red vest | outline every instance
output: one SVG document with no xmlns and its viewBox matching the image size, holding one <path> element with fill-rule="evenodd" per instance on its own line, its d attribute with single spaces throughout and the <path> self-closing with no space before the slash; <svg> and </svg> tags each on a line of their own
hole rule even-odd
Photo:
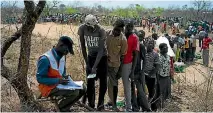
<svg viewBox="0 0 213 113">
<path fill-rule="evenodd" d="M 49 51 L 42 55 L 42 56 L 46 56 L 48 59 L 50 63 L 50 66 L 48 70 L 48 77 L 51 78 L 61 78 L 63 73 L 64 73 L 65 63 L 65 57 L 63 56 L 60 60 L 59 64 L 58 65 L 57 61 L 54 56 L 51 49 L 50 51 L 49 49 Z M 51 90 L 55 88 L 57 84 L 53 85 L 51 85 L 39 84 L 38 89 L 39 87 L 39 91 L 40 91 L 42 96 L 44 97 L 48 97 L 49 93 L 50 95 Z M 41 58 L 40 56 L 39 60 Z"/>
</svg>

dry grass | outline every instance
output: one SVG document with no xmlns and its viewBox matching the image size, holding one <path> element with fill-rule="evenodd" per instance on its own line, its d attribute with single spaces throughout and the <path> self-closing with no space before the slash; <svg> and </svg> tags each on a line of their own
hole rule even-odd
<svg viewBox="0 0 213 113">
<path fill-rule="evenodd" d="M 56 44 L 59 36 L 63 35 L 67 35 L 73 38 L 75 45 L 74 49 L 75 51 L 75 56 L 67 55 L 67 74 L 71 74 L 72 78 L 75 80 L 85 80 L 85 70 L 83 60 L 79 46 L 79 41 L 77 35 L 77 31 L 78 27 L 69 25 L 61 25 L 52 23 L 44 24 L 37 24 L 33 32 L 31 49 L 30 64 L 28 74 L 28 78 L 29 86 L 36 95 L 38 93 L 36 77 L 36 68 L 37 58 L 45 52 L 52 48 L 52 46 Z M 173 98 L 171 102 L 167 105 L 164 111 L 172 111 L 176 112 L 185 111 L 206 111 L 206 108 L 208 108 L 208 111 L 213 111 L 213 96 L 212 98 L 213 93 L 212 86 L 208 85 L 209 88 L 207 92 L 207 85 L 210 76 L 205 77 L 200 73 L 200 69 L 204 73 L 208 72 L 206 68 L 199 65 L 194 65 L 187 68 L 186 73 L 178 74 L 176 76 L 177 83 L 173 85 Z M 2 91 L 1 96 L 1 111 L 20 111 L 19 100 L 14 89 L 10 85 L 8 81 L 3 78 L 1 80 Z M 15 72 L 17 68 L 17 64 L 19 56 L 20 39 L 13 43 L 7 52 L 5 58 L 5 64 L 11 68 Z M 8 26 L 1 30 L 2 37 L 1 42 L 2 42 L 9 36 L 14 32 L 14 26 Z M 124 96 L 123 91 L 123 85 L 120 79 L 119 84 L 119 96 L 122 97 Z M 54 106 L 48 102 L 42 104 L 50 109 Z M 206 93 L 209 92 L 207 100 L 206 98 Z M 107 94 L 105 97 L 107 102 L 108 97 Z M 98 93 L 98 86 L 96 89 L 96 93 Z M 151 34 L 146 31 L 149 36 Z M 107 30 L 111 27 L 106 27 Z M 97 82 L 96 87 L 99 83 Z M 97 101 L 98 94 L 96 98 Z"/>
</svg>

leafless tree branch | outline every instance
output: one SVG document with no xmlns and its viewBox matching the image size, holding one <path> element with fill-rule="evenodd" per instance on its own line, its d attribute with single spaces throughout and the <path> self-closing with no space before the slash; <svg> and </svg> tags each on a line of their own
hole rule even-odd
<svg viewBox="0 0 213 113">
<path fill-rule="evenodd" d="M 19 30 L 15 33 L 13 34 L 15 35 L 13 35 L 9 38 L 2 44 L 1 51 L 1 62 L 3 58 L 6 53 L 6 52 L 13 42 L 20 38 L 21 34 L 21 29 Z"/>
<path fill-rule="evenodd" d="M 37 16 L 41 14 L 44 7 L 45 7 L 46 1 L 39 0 L 39 2 L 36 7 L 35 12 Z"/>
<path fill-rule="evenodd" d="M 59 1 L 55 0 L 53 1 L 53 5 L 52 8 L 55 7 L 56 7 L 56 5 L 60 3 Z"/>
<path fill-rule="evenodd" d="M 28 13 L 34 13 L 35 7 L 35 5 L 33 1 L 24 0 L 24 4 L 26 9 Z"/>
<path fill-rule="evenodd" d="M 7 79 L 8 80 L 9 79 L 11 74 L 11 70 L 7 67 L 5 65 L 1 64 L 1 76 Z"/>
</svg>

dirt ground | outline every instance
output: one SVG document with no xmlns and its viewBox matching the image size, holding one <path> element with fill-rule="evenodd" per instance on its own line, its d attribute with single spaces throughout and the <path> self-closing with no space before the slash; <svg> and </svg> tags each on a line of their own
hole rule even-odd
<svg viewBox="0 0 213 113">
<path fill-rule="evenodd" d="M 30 87 L 36 95 L 38 92 L 37 86 L 38 84 L 36 80 L 36 62 L 39 56 L 43 53 L 50 49 L 54 46 L 61 35 L 67 35 L 74 39 L 75 47 L 75 56 L 67 55 L 67 73 L 71 74 L 74 80 L 85 80 L 85 68 L 84 63 L 79 46 L 79 41 L 77 33 L 78 27 L 70 25 L 63 25 L 52 23 L 46 23 L 42 24 L 36 24 L 33 34 L 31 50 L 30 66 L 28 75 Z M 194 63 L 195 64 L 190 64 L 186 69 L 184 73 L 176 73 L 175 75 L 176 83 L 172 85 L 172 89 L 173 89 L 172 93 L 173 97 L 172 101 L 165 107 L 164 111 L 172 112 L 189 111 L 200 111 L 195 109 L 197 104 L 195 105 L 201 96 L 204 96 L 203 91 L 205 91 L 207 81 L 210 77 L 208 73 L 210 70 L 200 64 L 203 62 L 199 60 Z M 3 78 L 1 80 L 1 90 L 2 88 L 1 96 L 1 100 L 2 104 L 1 107 L 1 111 L 19 111 L 19 100 L 15 92 L 11 87 L 8 82 L 8 81 Z M 20 39 L 14 43 L 9 50 L 6 55 L 5 59 L 8 65 L 15 70 L 18 60 L 18 56 L 19 49 L 17 50 L 18 47 L 20 47 Z M 15 29 L 15 26 L 8 26 L 4 28 L 6 28 L 7 30 L 3 29 L 1 30 L 2 37 L 1 42 L 7 38 L 8 34 L 13 33 L 9 31 L 8 33 L 8 29 Z M 119 97 L 124 97 L 123 90 L 123 85 L 121 79 L 119 82 Z M 96 95 L 98 92 L 98 81 L 96 84 Z M 151 35 L 145 28 L 146 36 Z M 109 29 L 112 27 L 105 26 L 104 29 Z M 106 94 L 106 102 L 108 101 L 108 97 Z M 209 53 L 212 53 L 212 46 Z M 6 25 L 1 25 L 1 29 L 2 28 Z M 138 30 L 143 29 L 138 27 Z M 199 52 L 199 47 L 196 51 Z M 213 62 L 210 62 L 211 67 Z M 46 102 L 45 105 L 49 105 Z M 97 94 L 96 101 L 98 98 Z M 212 100 L 213 98 L 208 98 Z"/>
</svg>

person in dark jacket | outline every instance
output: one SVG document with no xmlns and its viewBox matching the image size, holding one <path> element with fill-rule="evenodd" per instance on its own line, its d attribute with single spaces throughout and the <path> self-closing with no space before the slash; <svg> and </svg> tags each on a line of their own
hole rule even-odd
<svg viewBox="0 0 213 113">
<path fill-rule="evenodd" d="M 145 93 L 145 77 L 143 73 L 143 69 L 145 64 L 145 60 L 146 50 L 144 45 L 143 42 L 145 34 L 145 32 L 141 30 L 137 32 L 139 39 L 140 43 L 139 47 L 140 45 L 140 50 L 138 55 L 137 62 L 135 70 L 134 75 L 135 82 L 131 84 L 132 92 L 132 109 L 134 112 L 138 112 L 140 110 L 140 106 L 141 107 L 143 111 L 151 111 L 150 107 L 148 103 L 148 100 Z M 137 89 L 137 96 L 135 93 L 135 85 Z"/>
<path fill-rule="evenodd" d="M 145 79 L 149 94 L 149 100 L 152 104 L 151 103 L 151 108 L 154 112 L 155 110 L 156 112 L 157 108 L 156 102 L 153 102 L 157 99 L 154 97 L 158 97 L 156 96 L 157 94 L 157 86 L 156 88 L 157 80 L 157 73 L 159 69 L 160 64 L 159 59 L 159 57 L 157 53 L 153 51 L 154 47 L 153 44 L 149 43 L 147 47 L 147 51 L 145 59 L 145 63 L 143 71 L 145 76 Z"/>
<path fill-rule="evenodd" d="M 171 36 L 168 35 L 168 33 L 166 33 L 165 36 L 169 41 L 169 43 L 172 49 L 174 48 L 174 43 L 171 37 Z"/>
<path fill-rule="evenodd" d="M 95 81 L 100 80 L 99 95 L 97 107 L 97 110 L 100 111 L 104 110 L 104 99 L 107 89 L 107 64 L 107 58 L 106 39 L 106 32 L 103 27 L 101 27 L 98 23 L 97 18 L 93 15 L 90 14 L 85 17 L 85 23 L 80 26 L 78 30 L 78 34 L 80 39 L 82 53 L 86 64 L 86 69 L 87 77 L 91 74 L 96 74 L 96 77 L 94 78 L 88 78 L 87 81 L 87 87 L 88 89 L 86 95 L 88 99 L 89 105 L 91 108 L 95 108 L 95 95 L 96 97 L 95 88 Z M 86 99 L 86 97 L 84 97 L 83 102 L 84 104 Z M 88 53 L 87 51 L 88 48 Z M 87 44 L 87 48 L 86 46 Z"/>
</svg>

